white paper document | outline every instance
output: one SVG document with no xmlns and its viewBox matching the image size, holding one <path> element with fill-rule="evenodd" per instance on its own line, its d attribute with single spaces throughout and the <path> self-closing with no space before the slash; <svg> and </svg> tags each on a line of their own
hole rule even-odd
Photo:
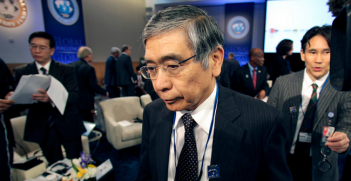
<svg viewBox="0 0 351 181">
<path fill-rule="evenodd" d="M 126 120 L 122 120 L 124 121 L 119 121 L 118 124 L 123 127 L 125 127 L 131 125 L 132 125 L 132 123 Z"/>
<path fill-rule="evenodd" d="M 53 103 L 57 108 L 63 116 L 66 105 L 68 97 L 68 93 L 64 86 L 58 80 L 53 77 L 49 75 L 44 75 L 36 74 L 34 75 L 28 75 L 22 76 L 19 82 L 17 87 L 14 92 L 10 97 L 9 99 L 15 101 L 15 104 L 31 104 L 37 101 L 31 98 L 33 93 L 34 94 L 39 94 L 38 89 L 48 90 L 47 91 L 47 93 Z"/>
</svg>

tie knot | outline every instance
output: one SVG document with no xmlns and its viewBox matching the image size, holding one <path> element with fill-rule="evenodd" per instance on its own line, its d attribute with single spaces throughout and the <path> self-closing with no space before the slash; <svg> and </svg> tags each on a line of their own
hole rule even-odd
<svg viewBox="0 0 351 181">
<path fill-rule="evenodd" d="M 42 67 L 40 68 L 40 69 L 45 76 L 47 71 L 44 67 Z"/>
<path fill-rule="evenodd" d="M 181 118 L 185 127 L 185 130 L 187 131 L 194 130 L 192 129 L 196 126 L 196 122 L 195 121 L 189 113 L 187 113 L 183 115 L 182 118 Z"/>
<path fill-rule="evenodd" d="M 314 83 L 315 84 L 312 84 L 313 89 L 316 90 L 318 87 L 318 85 Z"/>
</svg>

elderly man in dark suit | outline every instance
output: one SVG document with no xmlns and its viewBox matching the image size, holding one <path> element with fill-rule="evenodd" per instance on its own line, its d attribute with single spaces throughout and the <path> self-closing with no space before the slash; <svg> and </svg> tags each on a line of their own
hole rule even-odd
<svg viewBox="0 0 351 181">
<path fill-rule="evenodd" d="M 53 103 L 46 92 L 46 90 L 38 89 L 38 92 L 30 97 L 38 102 L 29 105 L 29 111 L 27 117 L 24 133 L 24 140 L 38 143 L 40 146 L 47 161 L 51 164 L 63 158 L 61 147 L 62 144 L 65 149 L 67 158 L 75 158 L 79 157 L 82 150 L 81 135 L 86 131 L 81 118 L 75 106 L 75 104 L 78 99 L 78 90 L 74 68 L 68 65 L 62 64 L 51 59 L 51 57 L 54 53 L 55 49 L 55 42 L 52 36 L 45 32 L 33 32 L 29 38 L 30 50 L 31 54 L 35 61 L 33 62 L 14 69 L 16 82 L 17 84 L 23 75 L 36 74 L 45 74 L 52 76 L 62 83 L 68 93 L 68 97 L 63 116 Z"/>
<path fill-rule="evenodd" d="M 283 111 L 284 119 L 290 126 L 288 133 L 287 150 L 289 154 L 287 158 L 287 162 L 295 180 L 331 181 L 335 181 L 339 180 L 338 173 L 338 154 L 345 155 L 350 149 L 349 147 L 351 123 L 350 119 L 351 115 L 351 96 L 350 92 L 346 92 L 336 91 L 331 85 L 329 80 L 330 60 L 330 53 L 331 27 L 324 26 L 322 27 L 314 27 L 308 30 L 301 41 L 301 59 L 305 62 L 306 68 L 302 71 L 280 77 L 276 81 L 269 96 L 268 103 Z M 327 139 L 323 139 L 323 131 L 327 132 L 335 130 L 335 134 Z"/>
<path fill-rule="evenodd" d="M 135 85 L 137 81 L 135 73 L 133 69 L 131 58 L 130 56 L 131 52 L 131 47 L 126 45 L 125 44 L 122 48 L 122 55 L 118 58 L 115 66 L 116 68 L 116 84 L 122 88 L 122 96 L 135 96 Z"/>
<path fill-rule="evenodd" d="M 234 90 L 247 95 L 257 98 L 261 100 L 265 97 L 269 89 L 267 81 L 267 70 L 265 66 L 263 66 L 264 62 L 264 55 L 262 50 L 258 48 L 254 48 L 249 51 L 249 58 L 250 58 L 249 62 L 245 65 L 236 70 L 232 78 L 231 88 Z"/>
<path fill-rule="evenodd" d="M 199 180 L 203 181 L 213 178 L 220 180 L 291 180 L 291 175 L 286 164 L 285 157 L 286 126 L 283 121 L 281 112 L 265 103 L 222 87 L 215 80 L 220 75 L 224 54 L 224 41 L 222 33 L 214 19 L 206 14 L 203 10 L 195 7 L 182 5 L 167 8 L 155 14 L 144 28 L 142 36 L 145 47 L 145 59 L 147 63 L 141 70 L 144 77 L 152 80 L 153 85 L 160 98 L 147 105 L 144 111 L 141 151 L 141 160 L 137 180 Z"/>
<path fill-rule="evenodd" d="M 97 80 L 94 67 L 89 65 L 93 60 L 93 52 L 89 47 L 83 46 L 79 48 L 77 55 L 79 60 L 69 64 L 74 67 L 78 86 L 79 98 L 77 102 L 76 106 L 80 115 L 83 120 L 90 122 L 94 122 L 92 114 L 92 110 L 94 109 L 94 101 L 95 93 L 101 94 L 107 98 L 109 94 L 97 84 Z"/>
<path fill-rule="evenodd" d="M 108 91 L 110 99 L 111 98 L 120 97 L 120 91 L 116 84 L 116 66 L 115 68 L 116 61 L 120 54 L 120 49 L 117 47 L 112 47 L 111 50 L 111 55 L 106 61 L 105 74 L 104 78 L 104 82 L 106 86 L 106 90 Z"/>
</svg>

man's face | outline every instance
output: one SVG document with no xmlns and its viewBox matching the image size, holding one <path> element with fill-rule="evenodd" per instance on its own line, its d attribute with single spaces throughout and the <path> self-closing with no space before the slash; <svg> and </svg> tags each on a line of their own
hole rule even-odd
<svg viewBox="0 0 351 181">
<path fill-rule="evenodd" d="M 128 49 L 124 52 L 128 55 L 132 54 L 131 53 L 131 48 L 129 46 Z"/>
<path fill-rule="evenodd" d="M 117 52 L 111 54 L 116 58 L 120 57 L 119 56 L 119 53 Z"/>
<path fill-rule="evenodd" d="M 42 64 L 44 65 L 50 61 L 52 55 L 54 54 L 55 48 L 50 48 L 49 41 L 48 39 L 36 37 L 32 39 L 30 43 L 30 48 L 31 54 L 35 61 L 36 61 L 40 64 Z"/>
<path fill-rule="evenodd" d="M 181 70 L 179 74 L 172 76 L 167 76 L 159 67 L 157 70 L 157 78 L 152 80 L 153 86 L 155 90 L 160 97 L 166 104 L 167 108 L 172 111 L 193 110 L 199 106 L 212 92 L 216 82 L 215 78 L 220 74 L 224 53 L 223 48 L 219 47 L 209 56 L 209 69 L 204 70 L 200 62 L 196 63 L 193 62 L 193 58 L 181 64 Z M 188 48 L 185 36 L 179 29 L 171 32 L 152 37 L 147 40 L 145 50 L 145 59 L 148 65 L 153 65 L 157 66 L 163 62 L 172 59 L 178 60 L 178 62 L 185 60 L 194 55 L 193 51 Z"/>
<path fill-rule="evenodd" d="M 93 62 L 93 54 L 88 54 L 86 58 L 87 63 L 89 64 Z"/>
<path fill-rule="evenodd" d="M 258 66 L 263 66 L 264 64 L 264 59 L 265 61 L 264 56 L 264 54 L 262 50 L 257 50 L 255 55 L 252 56 L 252 59 L 255 65 Z"/>
<path fill-rule="evenodd" d="M 312 38 L 308 41 L 310 42 L 306 44 L 305 53 L 301 48 L 301 57 L 302 61 L 305 61 L 306 69 L 307 74 L 308 74 L 312 81 L 314 81 L 320 78 L 329 72 L 330 68 L 330 49 L 326 40 L 323 36 L 319 35 L 317 35 Z"/>
</svg>

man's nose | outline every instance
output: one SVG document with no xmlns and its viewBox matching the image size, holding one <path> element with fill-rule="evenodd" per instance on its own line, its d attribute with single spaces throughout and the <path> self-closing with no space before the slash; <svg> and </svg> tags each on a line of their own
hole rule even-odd
<svg viewBox="0 0 351 181">
<path fill-rule="evenodd" d="M 155 87 L 154 87 L 156 91 L 161 91 L 163 92 L 168 90 L 171 89 L 172 85 L 172 84 L 169 79 L 169 76 L 165 74 L 161 68 L 159 68 L 155 71 L 157 71 L 157 75 L 156 79 L 152 80 L 156 83 L 154 83 Z"/>
</svg>

